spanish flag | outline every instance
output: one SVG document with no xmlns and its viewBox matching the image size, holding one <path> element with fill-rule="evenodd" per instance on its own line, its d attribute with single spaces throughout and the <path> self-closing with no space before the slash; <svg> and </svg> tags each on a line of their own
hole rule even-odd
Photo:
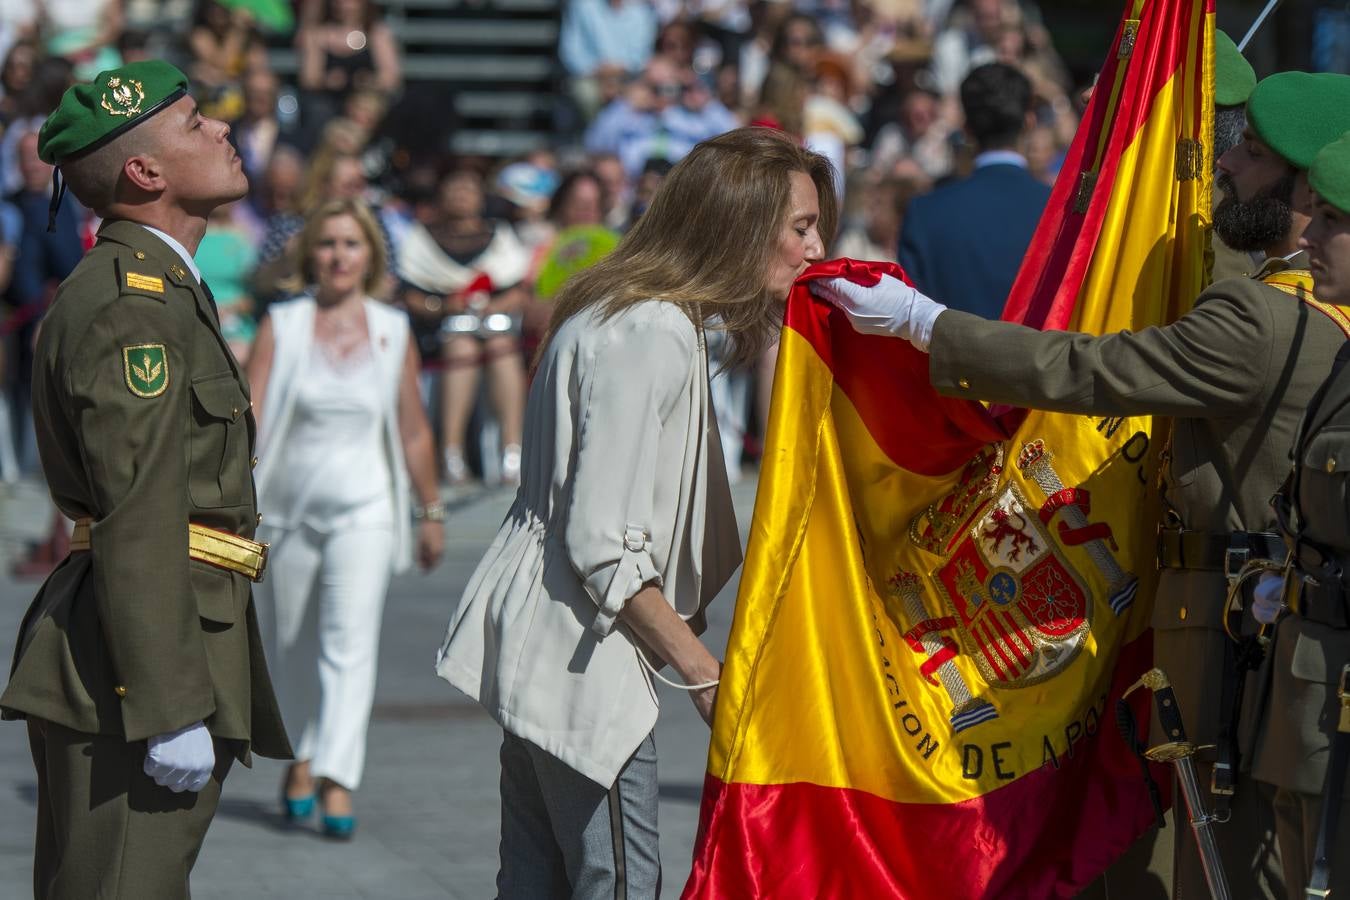
<svg viewBox="0 0 1350 900">
<path fill-rule="evenodd" d="M 1153 590 L 1158 468 L 1167 423 L 1142 417 L 1097 418 L 999 408 L 937 396 L 928 382 L 928 359 L 901 340 L 855 334 L 842 314 L 811 296 L 805 281 L 839 274 L 867 284 L 897 267 L 840 260 L 811 268 L 789 298 L 755 514 L 718 700 L 688 898 L 1038 898 L 1071 896 L 1099 875 L 1154 819 L 1138 761 L 1115 728 L 1114 703 L 1150 662 L 1149 603 Z M 1090 103 L 1005 310 L 1005 318 L 1039 327 L 1103 333 L 1167 322 L 1183 312 L 1205 284 L 1212 166 L 1213 0 L 1130 0 Z"/>
</svg>

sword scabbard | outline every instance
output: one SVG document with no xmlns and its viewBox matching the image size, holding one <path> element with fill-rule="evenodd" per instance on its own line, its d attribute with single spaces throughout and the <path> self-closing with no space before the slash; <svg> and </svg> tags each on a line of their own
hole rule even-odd
<svg viewBox="0 0 1350 900">
<path fill-rule="evenodd" d="M 1344 733 L 1350 733 L 1350 663 L 1343 666 L 1340 676 L 1338 690 L 1338 695 L 1340 706 L 1340 712 L 1337 731 Z"/>
</svg>

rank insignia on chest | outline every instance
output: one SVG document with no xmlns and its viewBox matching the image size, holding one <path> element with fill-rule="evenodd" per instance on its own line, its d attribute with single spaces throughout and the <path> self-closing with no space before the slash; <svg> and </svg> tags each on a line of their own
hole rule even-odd
<svg viewBox="0 0 1350 900">
<path fill-rule="evenodd" d="M 154 343 L 124 347 L 122 351 L 124 373 L 127 386 L 134 395 L 144 398 L 154 398 L 164 393 L 168 386 L 169 376 L 167 356 L 164 344 Z"/>
<path fill-rule="evenodd" d="M 129 272 L 126 275 L 126 284 L 128 288 L 164 294 L 163 280 L 158 277 Z"/>
</svg>

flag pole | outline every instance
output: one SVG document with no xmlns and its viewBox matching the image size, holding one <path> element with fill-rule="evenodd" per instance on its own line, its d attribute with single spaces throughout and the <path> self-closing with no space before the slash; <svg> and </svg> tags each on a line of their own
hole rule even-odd
<svg viewBox="0 0 1350 900">
<path fill-rule="evenodd" d="M 1241 52 L 1244 50 L 1269 15 L 1275 8 L 1279 4 L 1280 0 L 1269 0 L 1266 6 L 1257 17 L 1246 34 L 1238 44 L 1237 49 Z"/>
</svg>

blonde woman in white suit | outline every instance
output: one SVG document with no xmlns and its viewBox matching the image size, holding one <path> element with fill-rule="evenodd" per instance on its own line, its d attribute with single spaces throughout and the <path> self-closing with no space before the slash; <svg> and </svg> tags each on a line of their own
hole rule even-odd
<svg viewBox="0 0 1350 900">
<path fill-rule="evenodd" d="M 432 436 L 417 389 L 418 358 L 405 314 L 370 298 L 386 272 L 381 232 L 370 211 L 358 201 L 333 201 L 319 207 L 308 219 L 298 245 L 298 269 L 311 290 L 301 297 L 272 306 L 260 329 L 247 370 L 259 422 L 259 463 L 255 474 L 262 520 L 258 534 L 271 545 L 268 579 L 260 585 L 257 603 L 283 717 L 300 742 L 282 788 L 284 811 L 289 822 L 306 818 L 319 805 L 324 835 L 350 839 L 355 827 L 351 794 L 359 785 L 364 764 L 367 728 L 374 692 L 381 617 L 390 576 L 407 568 L 414 554 L 424 570 L 434 566 L 442 551 L 444 510 L 439 501 Z"/>
</svg>

